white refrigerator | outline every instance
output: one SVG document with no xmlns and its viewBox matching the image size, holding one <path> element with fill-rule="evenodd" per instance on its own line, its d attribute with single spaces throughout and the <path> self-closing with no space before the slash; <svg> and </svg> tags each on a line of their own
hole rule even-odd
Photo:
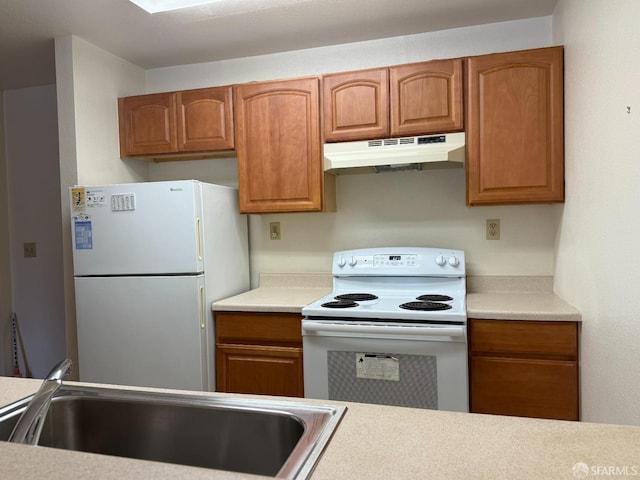
<svg viewBox="0 0 640 480">
<path fill-rule="evenodd" d="M 78 368 L 80 381 L 193 390 L 215 390 L 215 342 L 211 302 L 249 289 L 249 271 L 247 218 L 238 212 L 237 189 L 188 180 L 95 186 L 70 187 L 75 294 L 79 363 Z"/>
</svg>

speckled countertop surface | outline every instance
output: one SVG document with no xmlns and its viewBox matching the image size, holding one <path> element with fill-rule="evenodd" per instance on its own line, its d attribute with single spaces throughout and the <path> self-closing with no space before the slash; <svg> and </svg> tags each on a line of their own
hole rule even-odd
<svg viewBox="0 0 640 480">
<path fill-rule="evenodd" d="M 489 319 L 562 321 L 581 321 L 581 313 L 552 292 L 553 281 L 551 277 L 513 276 L 489 276 L 485 277 L 471 276 L 467 278 L 467 314 L 468 318 Z M 248 292 L 215 302 L 211 305 L 214 311 L 292 312 L 299 313 L 304 306 L 329 293 L 332 288 L 332 279 L 331 275 L 271 274 L 261 274 L 259 287 Z"/>
<path fill-rule="evenodd" d="M 320 403 L 347 404 L 348 410 L 312 476 L 312 480 L 358 479 L 412 480 L 417 478 L 498 480 L 507 479 L 566 479 L 585 478 L 574 473 L 574 469 L 587 468 L 589 472 L 615 471 L 633 475 L 640 474 L 640 427 L 609 425 L 423 410 L 384 406 L 325 401 Z M 12 444 L 0 441 L 0 470 L 2 478 L 27 480 L 46 479 L 84 480 L 89 479 L 209 479 L 242 480 L 263 477 L 61 450 Z M 34 392 L 40 381 L 0 377 L 0 407 Z M 606 478 L 623 478 L 623 474 L 616 476 L 609 474 Z"/>
<path fill-rule="evenodd" d="M 247 292 L 214 302 L 211 307 L 215 311 L 242 311 L 265 312 L 281 312 L 300 313 L 302 308 L 332 291 L 332 275 L 296 274 L 261 274 L 259 287 Z"/>
</svg>

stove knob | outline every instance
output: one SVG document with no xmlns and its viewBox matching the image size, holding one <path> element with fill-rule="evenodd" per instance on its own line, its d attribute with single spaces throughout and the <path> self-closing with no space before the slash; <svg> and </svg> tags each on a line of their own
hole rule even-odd
<svg viewBox="0 0 640 480">
<path fill-rule="evenodd" d="M 438 255 L 435 259 L 435 263 L 440 266 L 444 266 L 446 264 L 446 260 L 444 256 L 442 255 Z"/>
<path fill-rule="evenodd" d="M 450 265 L 453 267 L 457 267 L 460 263 L 459 259 L 455 256 L 451 256 L 448 260 L 449 265 Z"/>
<path fill-rule="evenodd" d="M 354 266 L 356 266 L 357 262 L 357 258 L 355 256 L 351 256 L 348 262 L 349 265 L 353 267 Z"/>
<path fill-rule="evenodd" d="M 340 256 L 337 262 L 337 266 L 341 268 L 345 266 L 346 265 L 346 261 L 344 257 Z"/>
</svg>

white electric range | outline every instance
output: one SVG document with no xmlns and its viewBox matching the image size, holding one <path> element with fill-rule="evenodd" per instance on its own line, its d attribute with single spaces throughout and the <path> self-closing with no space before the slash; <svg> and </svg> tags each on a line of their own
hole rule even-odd
<svg viewBox="0 0 640 480">
<path fill-rule="evenodd" d="M 466 332 L 466 285 L 464 252 L 459 250 L 417 247 L 391 247 L 340 251 L 333 255 L 333 289 L 330 294 L 304 307 L 302 326 L 304 357 L 305 397 L 460 411 L 468 411 L 468 388 Z"/>
</svg>

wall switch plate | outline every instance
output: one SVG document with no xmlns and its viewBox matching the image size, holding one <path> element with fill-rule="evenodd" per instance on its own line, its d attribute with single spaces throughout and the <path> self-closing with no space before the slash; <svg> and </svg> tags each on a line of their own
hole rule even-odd
<svg viewBox="0 0 640 480">
<path fill-rule="evenodd" d="M 500 240 L 500 219 L 486 219 L 486 240 Z"/>
<path fill-rule="evenodd" d="M 280 240 L 281 238 L 280 222 L 271 222 L 269 226 L 269 235 L 271 240 Z"/>
<path fill-rule="evenodd" d="M 34 242 L 25 242 L 23 245 L 24 252 L 23 256 L 25 257 L 23 258 L 34 258 L 37 256 L 36 243 Z"/>
</svg>

